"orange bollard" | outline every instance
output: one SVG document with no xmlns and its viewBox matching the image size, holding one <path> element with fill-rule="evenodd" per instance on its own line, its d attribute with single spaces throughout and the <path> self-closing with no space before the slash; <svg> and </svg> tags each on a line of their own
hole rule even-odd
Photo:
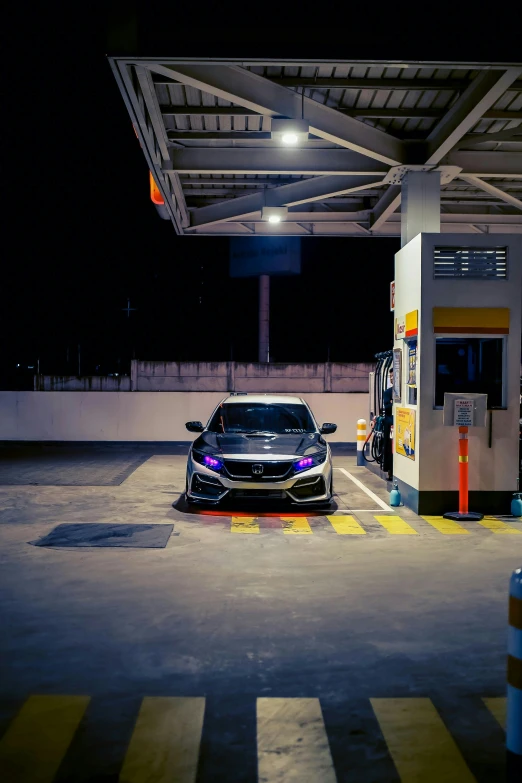
<svg viewBox="0 0 522 783">
<path fill-rule="evenodd" d="M 469 452 L 468 429 L 465 425 L 459 428 L 459 514 L 468 514 L 468 464 Z"/>
<path fill-rule="evenodd" d="M 451 519 L 457 521 L 479 521 L 483 518 L 483 514 L 469 511 L 468 493 L 469 491 L 468 483 L 469 479 L 469 451 L 468 430 L 468 426 L 459 426 L 459 512 L 448 512 L 443 515 L 444 518 Z"/>
</svg>

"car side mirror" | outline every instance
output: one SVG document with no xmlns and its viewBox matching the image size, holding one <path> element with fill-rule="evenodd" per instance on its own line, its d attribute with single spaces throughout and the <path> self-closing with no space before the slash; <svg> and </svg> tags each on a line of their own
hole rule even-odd
<svg viewBox="0 0 522 783">
<path fill-rule="evenodd" d="M 189 432 L 198 433 L 203 432 L 204 428 L 203 424 L 199 421 L 193 421 L 185 423 L 186 428 Z"/>
<path fill-rule="evenodd" d="M 334 423 L 323 423 L 323 424 L 320 429 L 320 433 L 323 434 L 331 434 L 335 433 L 337 429 L 337 425 Z"/>
</svg>

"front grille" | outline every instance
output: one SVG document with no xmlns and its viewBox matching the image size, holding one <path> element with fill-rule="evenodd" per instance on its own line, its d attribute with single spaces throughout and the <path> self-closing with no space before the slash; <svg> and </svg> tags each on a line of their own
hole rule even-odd
<svg viewBox="0 0 522 783">
<path fill-rule="evenodd" d="M 272 481 L 277 480 L 281 480 L 287 477 L 293 466 L 292 461 L 261 461 L 225 460 L 224 465 L 227 472 L 230 477 L 250 481 L 260 481 L 267 480 Z M 253 465 L 262 465 L 263 471 L 260 475 L 253 471 Z"/>
<path fill-rule="evenodd" d="M 260 489 L 250 490 L 241 490 L 232 490 L 230 494 L 230 498 L 241 498 L 245 499 L 249 498 L 262 499 L 282 499 L 286 497 L 285 491 L 277 490 L 264 490 Z"/>
</svg>

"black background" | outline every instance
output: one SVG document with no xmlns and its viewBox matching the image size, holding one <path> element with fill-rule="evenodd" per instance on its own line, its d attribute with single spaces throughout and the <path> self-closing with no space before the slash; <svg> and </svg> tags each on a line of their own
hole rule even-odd
<svg viewBox="0 0 522 783">
<path fill-rule="evenodd" d="M 339 3 L 260 4 L 222 3 L 108 3 L 51 10 L 23 4 L 3 11 L 2 148 L 2 264 L 0 302 L 1 355 L 0 370 L 3 389 L 18 384 L 16 365 L 40 364 L 41 373 L 77 373 L 79 344 L 82 374 L 128 371 L 129 358 L 177 360 L 220 359 L 257 360 L 257 281 L 228 278 L 228 239 L 177 237 L 170 222 L 160 221 L 149 198 L 147 166 L 105 55 L 111 53 L 149 56 L 325 58 L 359 59 L 508 61 L 522 60 L 517 25 L 510 22 L 509 6 L 503 6 L 503 16 L 479 18 L 477 5 L 457 9 L 441 4 L 424 9 L 397 4 L 385 10 Z M 271 281 L 271 360 L 278 361 L 370 360 L 375 352 L 391 347 L 392 319 L 389 310 L 389 286 L 399 239 L 304 238 L 302 276 Z M 135 310 L 128 319 L 124 311 L 128 296 Z"/>
</svg>

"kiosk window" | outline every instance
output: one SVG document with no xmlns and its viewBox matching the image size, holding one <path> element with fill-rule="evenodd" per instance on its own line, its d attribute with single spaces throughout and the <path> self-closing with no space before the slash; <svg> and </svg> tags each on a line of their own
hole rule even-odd
<svg viewBox="0 0 522 783">
<path fill-rule="evenodd" d="M 482 393 L 488 395 L 488 408 L 503 408 L 503 360 L 504 338 L 464 338 L 442 337 L 436 339 L 435 407 L 444 407 L 444 392 L 459 393 Z"/>
</svg>

